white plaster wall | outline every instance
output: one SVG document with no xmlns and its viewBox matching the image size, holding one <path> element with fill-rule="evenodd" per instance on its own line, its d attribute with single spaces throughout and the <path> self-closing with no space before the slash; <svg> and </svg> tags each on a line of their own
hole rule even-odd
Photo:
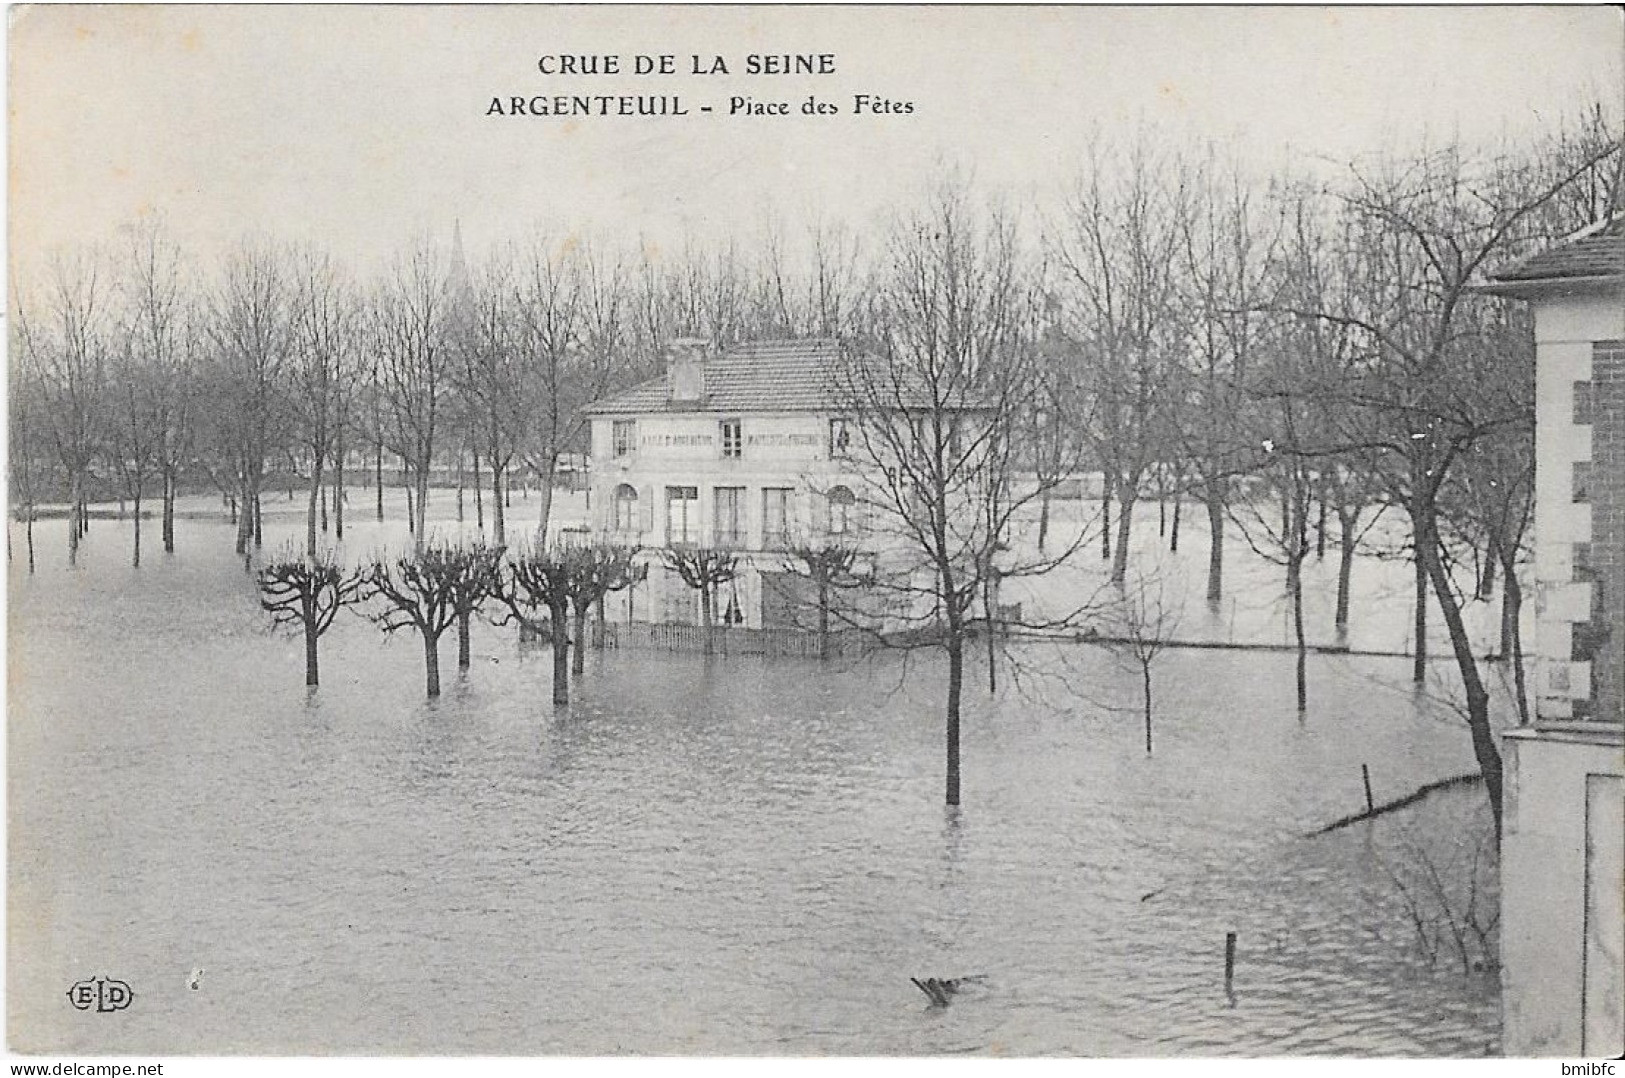
<svg viewBox="0 0 1625 1078">
<path fill-rule="evenodd" d="M 1543 298 L 1535 303 L 1535 331 L 1537 346 L 1550 342 L 1589 342 L 1625 338 L 1625 309 L 1616 291 L 1613 295 L 1597 294 Z"/>
<path fill-rule="evenodd" d="M 1582 1054 L 1583 995 L 1617 988 L 1620 970 L 1594 948 L 1589 970 L 1586 959 L 1588 776 L 1625 776 L 1625 745 L 1618 731 L 1567 733 L 1522 729 L 1509 732 L 1504 739 L 1506 792 L 1502 847 L 1502 922 L 1503 1052 L 1509 1056 L 1578 1056 Z M 1593 908 L 1625 910 L 1625 880 L 1604 873 L 1591 881 Z M 1594 791 L 1590 812 L 1625 812 L 1625 802 L 1599 808 Z M 1583 1049 L 1591 1056 L 1605 1055 L 1604 1046 L 1587 1044 Z"/>
</svg>

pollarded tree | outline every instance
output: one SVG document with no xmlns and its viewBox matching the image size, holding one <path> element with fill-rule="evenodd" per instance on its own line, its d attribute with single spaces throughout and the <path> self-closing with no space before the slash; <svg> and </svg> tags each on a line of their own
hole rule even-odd
<svg viewBox="0 0 1625 1078">
<path fill-rule="evenodd" d="M 861 586 L 864 581 L 854 571 L 859 554 L 855 547 L 837 542 L 818 544 L 805 542 L 793 545 L 786 553 L 784 570 L 810 582 L 813 588 L 820 659 L 828 659 L 830 655 L 830 633 L 835 594 L 839 590 Z"/>
<path fill-rule="evenodd" d="M 566 706 L 569 701 L 569 655 L 568 616 L 570 596 L 570 568 L 562 551 L 556 548 L 538 547 L 520 553 L 508 563 L 506 571 L 499 574 L 498 587 L 493 597 L 508 610 L 500 622 L 516 621 L 523 625 L 533 625 L 539 613 L 546 609 L 553 656 L 553 675 L 552 698 L 555 706 Z"/>
<path fill-rule="evenodd" d="M 462 672 L 468 670 L 471 664 L 470 626 L 472 620 L 486 601 L 496 596 L 501 588 L 500 575 L 504 548 L 500 546 L 489 546 L 481 542 L 469 547 L 456 549 L 455 556 L 461 561 L 462 571 L 455 576 L 451 586 L 451 601 L 458 625 L 458 667 Z"/>
<path fill-rule="evenodd" d="M 318 640 L 328 630 L 340 608 L 360 603 L 368 597 L 368 586 L 365 574 L 359 570 L 346 570 L 332 559 L 331 551 L 300 557 L 289 549 L 260 570 L 257 576 L 261 606 L 272 616 L 274 625 L 296 626 L 303 632 L 306 661 L 306 685 L 312 687 L 319 685 Z"/>
<path fill-rule="evenodd" d="M 465 552 L 449 546 L 425 545 L 412 556 L 388 561 L 377 559 L 365 575 L 372 594 L 382 601 L 382 606 L 368 615 L 388 635 L 403 629 L 413 629 L 421 638 L 425 659 L 427 695 L 432 698 L 440 696 L 438 645 L 441 635 L 457 621 L 455 598 L 460 584 L 469 575 L 471 560 Z"/>
<path fill-rule="evenodd" d="M 564 548 L 563 557 L 568 569 L 568 590 L 572 611 L 575 648 L 572 663 L 572 672 L 579 675 L 584 672 L 587 613 L 610 593 L 631 586 L 644 578 L 645 570 L 632 564 L 636 552 L 634 548 L 603 544 Z"/>
<path fill-rule="evenodd" d="M 705 632 L 704 649 L 707 653 L 713 650 L 714 614 L 717 588 L 735 579 L 738 574 L 738 556 L 726 551 L 694 546 L 682 546 L 661 550 L 662 557 L 667 567 L 676 572 L 685 585 L 699 593 L 703 628 Z"/>
</svg>

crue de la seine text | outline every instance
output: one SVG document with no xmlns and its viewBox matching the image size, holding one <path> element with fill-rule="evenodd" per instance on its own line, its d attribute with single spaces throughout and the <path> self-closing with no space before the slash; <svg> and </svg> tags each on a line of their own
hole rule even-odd
<svg viewBox="0 0 1625 1078">
<path fill-rule="evenodd" d="M 767 92 L 718 94 L 586 92 L 600 87 L 551 85 L 524 92 L 492 95 L 486 100 L 485 117 L 684 117 L 694 115 L 746 118 L 853 115 L 892 116 L 913 114 L 916 103 L 869 91 L 844 93 L 775 95 Z M 549 80 L 612 77 L 634 78 L 743 76 L 760 77 L 812 77 L 837 75 L 837 56 L 832 53 L 753 53 L 731 57 L 719 54 L 609 53 L 600 54 L 544 53 L 535 62 L 535 71 Z"/>
</svg>

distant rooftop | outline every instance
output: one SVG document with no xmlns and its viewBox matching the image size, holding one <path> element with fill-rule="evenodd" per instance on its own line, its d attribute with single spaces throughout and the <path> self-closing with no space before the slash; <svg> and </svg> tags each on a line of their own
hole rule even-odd
<svg viewBox="0 0 1625 1078">
<path fill-rule="evenodd" d="M 673 410 L 715 412 L 827 411 L 834 406 L 834 381 L 841 355 L 839 343 L 828 339 L 753 341 L 707 357 L 704 363 L 705 396 L 701 402 L 670 403 L 669 372 L 591 404 L 584 410 L 587 415 L 633 415 Z"/>
<path fill-rule="evenodd" d="M 1521 285 L 1557 285 L 1625 278 L 1625 212 L 1578 232 L 1557 244 L 1524 259 L 1492 275 L 1491 291 L 1518 292 Z"/>
</svg>

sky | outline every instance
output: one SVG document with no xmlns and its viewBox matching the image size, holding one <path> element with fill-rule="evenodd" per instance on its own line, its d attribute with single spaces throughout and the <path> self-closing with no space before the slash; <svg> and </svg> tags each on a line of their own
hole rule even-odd
<svg viewBox="0 0 1625 1078">
<path fill-rule="evenodd" d="M 817 217 L 867 227 L 951 166 L 971 170 L 979 185 L 1042 203 L 1073 173 L 1092 138 L 1150 129 L 1172 142 L 1209 140 L 1259 169 L 1286 162 L 1332 164 L 1421 141 L 1549 131 L 1591 100 L 1625 101 L 1625 19 L 1611 7 L 1275 8 L 761 7 L 12 7 L 9 12 L 9 225 L 13 270 L 27 272 L 57 250 L 117 239 L 121 227 L 159 214 L 182 245 L 214 258 L 248 232 L 322 244 L 359 268 L 375 266 L 421 235 L 444 239 L 458 221 L 472 253 L 530 231 L 643 239 L 651 248 L 732 234 L 749 243 L 771 214 L 788 233 Z M 656 118 L 488 116 L 492 99 L 542 94 L 675 95 L 691 115 Z M 781 76 L 745 74 L 748 54 L 832 54 L 833 74 Z M 620 75 L 543 75 L 540 59 L 618 55 Z M 787 116 L 729 116 L 733 96 L 788 105 Z M 853 113 L 856 94 L 913 104 L 909 113 Z M 673 55 L 676 75 L 629 73 L 637 55 Z M 722 56 L 730 74 L 692 75 L 693 56 Z M 801 115 L 809 94 L 838 108 L 836 116 Z"/>
</svg>

